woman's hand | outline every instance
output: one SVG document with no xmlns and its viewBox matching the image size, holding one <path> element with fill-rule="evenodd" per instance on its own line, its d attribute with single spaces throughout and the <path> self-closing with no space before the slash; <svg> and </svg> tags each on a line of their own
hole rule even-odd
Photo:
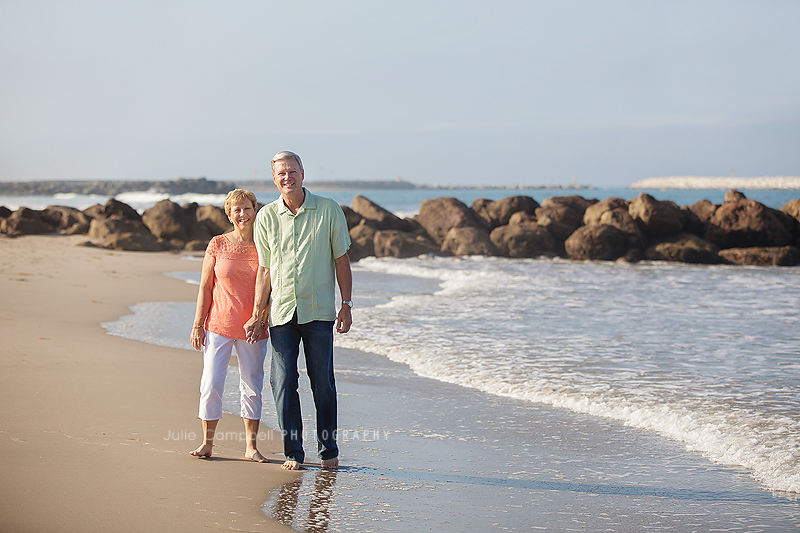
<svg viewBox="0 0 800 533">
<path fill-rule="evenodd" d="M 190 336 L 190 340 L 191 344 L 197 351 L 201 351 L 203 346 L 205 345 L 205 331 L 202 327 L 200 328 L 193 328 Z"/>
</svg>

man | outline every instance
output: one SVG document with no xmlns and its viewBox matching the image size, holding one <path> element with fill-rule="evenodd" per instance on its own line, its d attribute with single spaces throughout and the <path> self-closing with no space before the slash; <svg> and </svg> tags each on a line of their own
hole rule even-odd
<svg viewBox="0 0 800 533">
<path fill-rule="evenodd" d="M 254 342 L 260 335 L 264 326 L 259 317 L 269 304 L 268 323 L 273 351 L 270 380 L 283 439 L 285 459 L 284 469 L 297 470 L 304 461 L 302 420 L 298 390 L 299 375 L 297 365 L 299 346 L 302 340 L 316 411 L 318 451 L 323 468 L 337 468 L 339 450 L 336 442 L 337 420 L 337 404 L 333 365 L 333 327 L 340 333 L 346 333 L 352 324 L 351 307 L 352 275 L 347 251 L 351 243 L 345 216 L 340 206 L 332 200 L 314 195 L 303 187 L 304 171 L 299 155 L 283 150 L 272 159 L 273 180 L 281 194 L 280 198 L 262 208 L 256 218 L 254 236 L 259 258 L 253 316 L 244 326 L 248 341 Z M 343 304 L 336 314 L 334 277 L 338 284 Z"/>
</svg>

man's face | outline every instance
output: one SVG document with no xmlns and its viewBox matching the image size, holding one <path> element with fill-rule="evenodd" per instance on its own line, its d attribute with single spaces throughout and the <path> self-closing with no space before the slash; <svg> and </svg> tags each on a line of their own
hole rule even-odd
<svg viewBox="0 0 800 533">
<path fill-rule="evenodd" d="M 304 177 L 304 173 L 294 158 L 276 161 L 273 167 L 273 180 L 276 186 L 282 195 L 291 195 L 302 190 L 302 185 Z"/>
</svg>

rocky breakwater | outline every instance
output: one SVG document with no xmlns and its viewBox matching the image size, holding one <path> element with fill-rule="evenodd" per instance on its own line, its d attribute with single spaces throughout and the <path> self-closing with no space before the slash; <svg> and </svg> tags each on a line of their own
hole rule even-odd
<svg viewBox="0 0 800 533">
<path fill-rule="evenodd" d="M 668 201 L 659 201 L 643 193 L 632 199 L 609 198 L 599 201 L 578 196 L 549 197 L 540 204 L 529 196 L 513 196 L 495 201 L 477 198 L 470 207 L 454 198 L 444 197 L 423 201 L 415 218 L 400 218 L 362 196 L 355 196 L 351 206 L 342 206 L 353 243 L 349 254 L 353 262 L 367 256 L 404 258 L 425 254 L 506 256 L 511 258 L 562 257 L 576 260 L 637 261 L 644 259 L 712 264 L 722 263 L 789 266 L 800 265 L 800 198 L 791 201 L 776 211 L 731 189 L 720 206 L 704 200 L 687 207 Z M 182 206 L 164 199 L 140 214 L 128 205 L 111 198 L 105 205 L 96 205 L 81 211 L 71 207 L 51 206 L 38 212 L 24 207 L 13 212 L 0 206 L 0 233 L 10 236 L 48 233 L 87 234 L 89 244 L 110 249 L 140 251 L 203 250 L 211 238 L 232 228 L 221 207 L 191 203 Z"/>
<path fill-rule="evenodd" d="M 210 205 L 202 206 L 192 203 L 181 206 L 169 200 L 162 200 L 140 214 L 130 206 L 112 198 L 104 205 L 94 205 L 82 211 L 75 208 L 63 206 L 50 206 L 40 211 L 23 207 L 13 212 L 0 206 L 0 233 L 12 237 L 29 234 L 86 234 L 90 240 L 86 244 L 110 249 L 134 251 L 204 250 L 209 240 L 214 236 L 231 230 L 232 226 L 222 208 Z"/>
<path fill-rule="evenodd" d="M 351 260 L 369 256 L 409 257 L 427 253 L 450 255 L 492 255 L 516 258 L 563 257 L 577 260 L 638 261 L 643 259 L 711 264 L 727 263 L 736 264 L 792 266 L 800 264 L 800 199 L 792 200 L 779 211 L 747 198 L 740 192 L 731 189 L 720 206 L 704 200 L 689 206 L 679 206 L 670 201 L 659 201 L 643 192 L 633 199 L 609 198 L 599 201 L 578 196 L 551 197 L 540 203 L 527 196 L 514 196 L 495 201 L 477 198 L 470 207 L 454 198 L 439 198 L 423 201 L 417 217 L 401 219 L 365 198 L 356 196 L 351 207 L 344 207 L 352 239 Z"/>
</svg>

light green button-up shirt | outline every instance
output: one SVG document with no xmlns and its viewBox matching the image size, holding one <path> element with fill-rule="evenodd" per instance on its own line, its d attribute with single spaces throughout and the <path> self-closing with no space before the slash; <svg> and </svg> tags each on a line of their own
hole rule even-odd
<svg viewBox="0 0 800 533">
<path fill-rule="evenodd" d="M 295 215 L 288 209 L 281 198 L 265 206 L 258 212 L 254 228 L 254 237 L 261 266 L 270 269 L 271 290 L 269 308 L 269 326 L 285 324 L 291 320 L 296 308 L 298 316 L 298 323 L 302 324 L 317 320 L 335 320 L 335 260 L 346 253 L 351 243 L 346 220 L 341 207 L 331 199 L 313 195 L 307 189 L 304 202 Z"/>
</svg>

